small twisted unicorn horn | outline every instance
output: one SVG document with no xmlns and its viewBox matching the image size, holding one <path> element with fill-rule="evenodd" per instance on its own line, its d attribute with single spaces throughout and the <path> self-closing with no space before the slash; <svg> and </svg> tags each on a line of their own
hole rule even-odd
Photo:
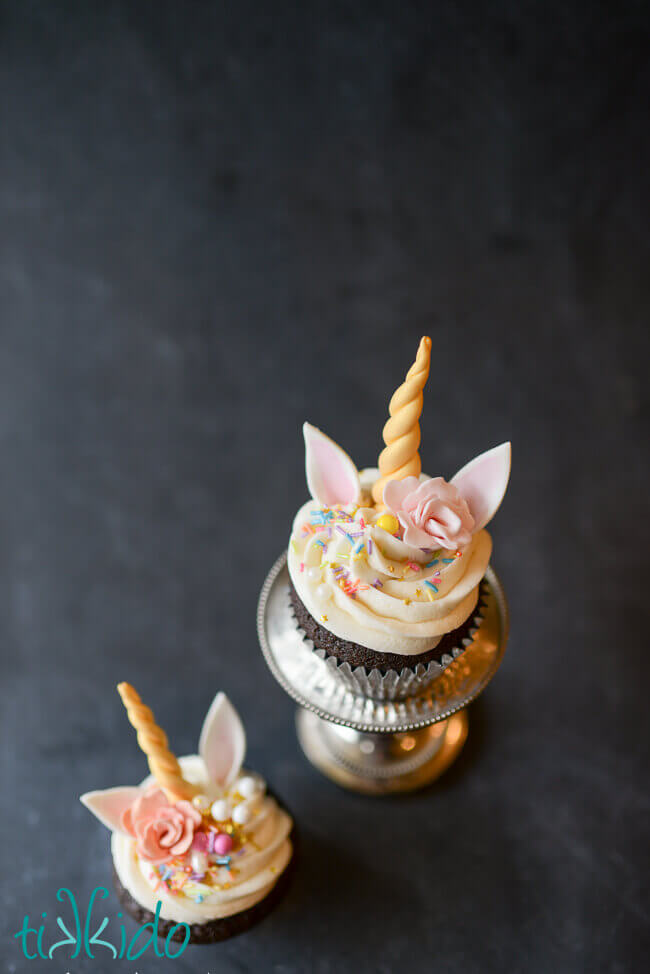
<svg viewBox="0 0 650 974">
<path fill-rule="evenodd" d="M 156 723 L 151 709 L 143 703 L 137 691 L 128 683 L 122 682 L 116 687 L 126 708 L 128 719 L 136 730 L 138 743 L 147 758 L 150 770 L 158 783 L 172 799 L 190 799 L 200 790 L 184 779 L 178 760 L 168 747 L 167 735 Z"/>
<path fill-rule="evenodd" d="M 419 420 L 423 405 L 423 388 L 429 376 L 431 348 L 431 337 L 426 336 L 421 339 L 415 362 L 409 370 L 404 381 L 393 394 L 389 406 L 390 417 L 383 428 L 383 438 L 386 445 L 380 454 L 378 462 L 380 478 L 373 486 L 372 495 L 376 505 L 382 505 L 384 487 L 387 481 L 401 479 L 408 476 L 419 476 L 421 471 L 421 462 L 418 450 L 421 438 Z"/>
</svg>

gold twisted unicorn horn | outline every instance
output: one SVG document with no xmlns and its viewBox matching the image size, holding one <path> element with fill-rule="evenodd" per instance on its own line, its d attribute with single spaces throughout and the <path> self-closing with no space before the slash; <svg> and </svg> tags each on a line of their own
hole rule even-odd
<svg viewBox="0 0 650 974">
<path fill-rule="evenodd" d="M 200 790 L 184 779 L 178 760 L 168 747 L 167 735 L 156 723 L 151 709 L 143 703 L 137 691 L 128 683 L 122 682 L 116 687 L 126 708 L 128 719 L 136 730 L 138 743 L 147 758 L 149 768 L 158 783 L 172 799 L 190 799 Z"/>
<path fill-rule="evenodd" d="M 429 376 L 431 348 L 431 338 L 426 336 L 421 339 L 415 362 L 409 370 L 404 381 L 393 394 L 389 406 L 390 417 L 383 429 L 383 438 L 386 445 L 380 454 L 378 462 L 380 478 L 373 486 L 372 495 L 376 505 L 381 506 L 383 502 L 383 490 L 387 481 L 401 479 L 408 476 L 419 476 L 421 471 L 421 462 L 418 450 L 421 436 L 419 422 L 423 404 L 423 388 Z"/>
</svg>

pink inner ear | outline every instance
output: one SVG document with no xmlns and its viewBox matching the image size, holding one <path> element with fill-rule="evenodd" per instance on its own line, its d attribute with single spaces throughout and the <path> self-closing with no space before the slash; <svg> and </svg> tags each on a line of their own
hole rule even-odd
<svg viewBox="0 0 650 974">
<path fill-rule="evenodd" d="M 328 506 L 339 504 L 352 504 L 360 498 L 360 483 L 357 469 L 350 457 L 332 440 L 315 427 L 305 423 L 303 428 L 306 450 L 305 462 L 307 483 L 312 497 L 321 504 Z"/>
<path fill-rule="evenodd" d="M 475 520 L 474 533 L 481 529 L 491 520 L 501 503 L 508 484 L 511 462 L 511 447 L 509 441 L 488 451 L 473 459 L 452 478 L 451 483 L 455 485 L 466 501 Z"/>
</svg>

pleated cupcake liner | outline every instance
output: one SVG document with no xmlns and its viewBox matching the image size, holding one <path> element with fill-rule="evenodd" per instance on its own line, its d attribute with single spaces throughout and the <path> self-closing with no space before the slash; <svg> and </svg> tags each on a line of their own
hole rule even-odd
<svg viewBox="0 0 650 974">
<path fill-rule="evenodd" d="M 398 671 L 392 668 L 384 672 L 377 667 L 369 668 L 362 665 L 353 666 L 346 661 L 341 661 L 335 656 L 316 646 L 300 625 L 290 600 L 290 611 L 304 642 L 318 657 L 324 661 L 341 684 L 348 690 L 358 695 L 377 701 L 399 701 L 422 693 L 430 686 L 452 662 L 460 656 L 471 643 L 484 618 L 485 600 L 484 582 L 479 591 L 479 599 L 471 617 L 471 625 L 463 639 L 448 652 L 443 654 L 440 661 L 433 660 L 426 664 L 419 663 L 414 667 L 405 666 Z"/>
</svg>

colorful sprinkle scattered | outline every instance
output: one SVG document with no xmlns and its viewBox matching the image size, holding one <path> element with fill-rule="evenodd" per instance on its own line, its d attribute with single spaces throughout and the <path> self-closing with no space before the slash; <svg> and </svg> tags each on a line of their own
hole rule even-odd
<svg viewBox="0 0 650 974">
<path fill-rule="evenodd" d="M 343 536 L 347 538 L 351 545 L 355 542 L 352 535 L 344 530 L 340 525 L 336 525 L 336 530 Z"/>
<path fill-rule="evenodd" d="M 325 509 L 323 510 L 315 510 L 310 512 L 312 524 L 317 524 L 326 525 L 328 521 L 333 519 L 335 514 L 330 510 Z"/>
<path fill-rule="evenodd" d="M 372 584 L 374 588 L 379 588 L 383 587 L 383 584 L 379 578 L 376 578 Z"/>
<path fill-rule="evenodd" d="M 336 513 L 338 517 L 348 523 L 353 521 L 353 517 L 348 514 L 344 511 L 340 509 L 336 509 Z"/>
<path fill-rule="evenodd" d="M 426 569 L 427 568 L 437 565 L 435 564 L 438 564 L 439 559 L 434 559 L 425 565 Z"/>
<path fill-rule="evenodd" d="M 372 554 L 373 547 L 373 543 L 371 538 L 368 538 L 367 544 L 368 546 L 368 555 Z"/>
<path fill-rule="evenodd" d="M 430 589 L 437 593 L 438 591 L 438 587 L 431 582 L 427 580 L 424 583 L 425 586 Z"/>
</svg>

